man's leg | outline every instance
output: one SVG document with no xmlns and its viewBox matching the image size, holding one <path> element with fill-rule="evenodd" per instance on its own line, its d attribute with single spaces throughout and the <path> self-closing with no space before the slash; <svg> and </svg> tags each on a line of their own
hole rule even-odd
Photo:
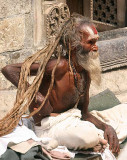
<svg viewBox="0 0 127 160">
<path fill-rule="evenodd" d="M 58 145 L 65 145 L 67 148 L 75 150 L 79 149 L 83 149 L 92 148 L 98 144 L 99 144 L 100 138 L 98 134 L 98 130 L 92 123 L 85 121 L 80 120 L 81 116 L 79 110 L 72 110 L 69 112 L 70 111 L 61 114 L 60 116 L 54 117 L 50 117 L 43 119 L 41 123 L 43 125 L 40 127 L 35 127 L 35 129 L 37 136 L 42 137 L 49 137 L 57 140 L 58 141 Z M 105 145 L 105 142 L 102 143 Z"/>
<path fill-rule="evenodd" d="M 69 149 L 77 150 L 84 149 L 92 148 L 98 144 L 99 142 L 99 138 L 98 134 L 95 129 L 94 129 L 90 127 L 85 128 L 77 126 L 75 127 L 67 127 L 66 129 L 64 128 L 65 129 L 60 129 L 58 128 L 55 133 L 54 137 L 58 142 L 59 145 L 63 145 L 67 147 Z"/>
</svg>

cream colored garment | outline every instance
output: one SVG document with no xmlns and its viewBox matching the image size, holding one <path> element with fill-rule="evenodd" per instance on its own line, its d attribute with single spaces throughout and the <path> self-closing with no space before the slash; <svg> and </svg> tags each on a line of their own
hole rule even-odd
<svg viewBox="0 0 127 160">
<path fill-rule="evenodd" d="M 117 134 L 119 141 L 121 144 L 125 139 L 126 137 L 127 139 L 127 103 L 123 103 L 125 104 L 120 104 L 110 109 L 109 109 L 102 111 L 95 111 L 95 110 L 90 113 L 95 116 L 97 118 L 105 123 L 107 123 L 107 124 L 112 126 L 115 130 Z"/>
<path fill-rule="evenodd" d="M 120 154 L 117 159 L 118 160 L 127 160 L 127 142 L 126 144 L 120 153 Z"/>
<path fill-rule="evenodd" d="M 99 140 L 98 130 L 92 123 L 85 121 L 80 120 L 81 118 L 81 114 L 80 110 L 76 109 L 71 109 L 61 114 L 56 117 L 48 117 L 44 118 L 41 122 L 41 127 L 35 126 L 35 132 L 38 137 L 47 137 L 47 136 L 57 140 L 58 141 L 58 145 L 62 145 L 68 147 L 66 148 L 75 150 L 79 149 L 83 149 L 92 148 L 96 145 L 98 144 Z"/>
</svg>

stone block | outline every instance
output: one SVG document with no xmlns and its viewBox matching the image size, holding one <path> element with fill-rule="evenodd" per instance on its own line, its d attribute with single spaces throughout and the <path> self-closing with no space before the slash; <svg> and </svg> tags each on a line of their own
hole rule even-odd
<svg viewBox="0 0 127 160">
<path fill-rule="evenodd" d="M 117 38 L 126 37 L 127 35 L 127 27 L 123 27 L 125 28 L 121 28 L 108 31 L 100 32 L 99 33 L 99 37 L 100 35 L 99 41 L 108 40 L 114 39 Z"/>
<path fill-rule="evenodd" d="M 9 90 L 7 91 L 0 91 L 0 105 L 1 103 L 0 112 L 0 119 L 6 115 L 8 111 L 9 112 L 10 111 L 14 104 L 16 95 L 16 90 Z"/>
<path fill-rule="evenodd" d="M 5 53 L 0 54 L 0 72 L 2 68 L 8 64 L 12 64 L 25 62 L 23 61 L 32 54 L 35 52 L 31 49 L 24 49 L 22 50 L 13 52 Z"/>
<path fill-rule="evenodd" d="M 31 0 L 1 0 L 0 3 L 0 18 L 5 18 L 16 15 L 21 14 L 23 14 L 31 12 L 31 4 L 32 6 Z"/>
<path fill-rule="evenodd" d="M 7 80 L 0 71 L 0 90 L 10 89 L 11 88 L 15 88 L 12 84 L 12 83 Z"/>
<path fill-rule="evenodd" d="M 119 68 L 125 66 L 127 66 L 127 42 L 126 44 L 127 38 L 127 28 L 122 28 L 120 29 L 119 29 L 108 31 L 102 33 L 98 33 L 100 34 L 100 38 L 101 40 L 97 42 L 97 44 L 99 48 L 100 58 L 102 69 L 104 71 L 111 70 L 115 68 Z"/>
<path fill-rule="evenodd" d="M 25 31 L 25 21 L 24 16 L 19 16 L 12 18 L 8 18 L 0 21 L 0 53 L 4 52 L 17 50 L 22 49 L 24 45 Z"/>
<path fill-rule="evenodd" d="M 25 62 L 23 61 L 35 52 L 31 49 L 22 49 L 24 50 L 16 51 L 11 53 L 10 56 L 9 64 L 21 63 Z"/>
<path fill-rule="evenodd" d="M 1 68 L 2 68 L 7 65 L 10 60 L 9 54 L 4 55 L 0 54 L 0 70 L 1 72 Z"/>
</svg>

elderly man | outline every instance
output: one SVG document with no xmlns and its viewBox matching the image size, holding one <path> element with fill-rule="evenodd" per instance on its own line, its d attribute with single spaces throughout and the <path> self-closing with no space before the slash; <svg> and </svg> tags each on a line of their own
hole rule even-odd
<svg viewBox="0 0 127 160">
<path fill-rule="evenodd" d="M 37 90 L 36 95 L 32 100 L 32 101 L 29 105 L 29 109 L 30 113 L 36 112 L 32 115 L 35 123 L 35 130 L 36 134 L 40 137 L 45 136 L 51 137 L 57 140 L 60 145 L 64 145 L 71 149 L 82 149 L 93 148 L 100 143 L 104 146 L 108 141 L 111 150 L 116 153 L 119 152 L 119 142 L 116 133 L 112 127 L 102 122 L 96 118 L 88 112 L 89 96 L 89 91 L 91 80 L 98 84 L 100 83 L 101 78 L 100 73 L 101 73 L 98 56 L 98 48 L 96 44 L 99 37 L 96 29 L 93 23 L 88 20 L 82 16 L 73 16 L 66 23 L 63 31 L 57 46 L 53 51 L 55 56 L 51 57 L 46 65 L 43 78 L 40 83 L 38 91 Z M 2 72 L 8 80 L 18 87 L 20 75 L 22 64 L 15 64 L 11 65 L 8 65 L 2 69 Z M 36 76 L 38 72 L 38 68 L 40 71 L 40 63 L 34 62 L 34 60 L 30 67 L 30 75 Z M 107 140 L 100 140 L 96 127 L 104 131 L 104 138 Z M 27 88 L 31 85 L 27 83 Z M 43 107 L 39 108 L 42 104 L 43 102 Z M 59 62 L 57 61 L 59 56 Z M 47 95 L 50 90 L 50 92 L 47 97 Z M 68 26 L 72 26 L 69 28 Z M 52 83 L 52 87 L 50 86 Z M 103 148 L 99 149 L 99 151 Z"/>
</svg>

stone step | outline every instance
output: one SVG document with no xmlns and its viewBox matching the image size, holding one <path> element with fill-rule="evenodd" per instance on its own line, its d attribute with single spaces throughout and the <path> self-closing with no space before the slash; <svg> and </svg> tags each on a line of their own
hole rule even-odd
<svg viewBox="0 0 127 160">
<path fill-rule="evenodd" d="M 100 32 L 99 33 L 99 37 L 100 35 L 99 41 L 109 40 L 113 39 L 127 36 L 127 27 L 123 28 L 121 28 L 108 31 Z"/>
<path fill-rule="evenodd" d="M 106 35 L 104 33 L 105 37 L 105 40 L 99 41 L 98 40 L 97 44 L 99 48 L 100 58 L 102 69 L 102 71 L 105 71 L 114 69 L 122 67 L 127 66 L 127 36 L 123 35 L 125 36 L 118 37 L 117 34 L 115 38 L 114 36 L 110 37 L 110 39 L 107 39 Z M 110 34 L 110 32 L 115 34 L 112 35 L 115 35 L 116 31 L 112 30 L 114 31 L 108 31 Z M 125 30 L 127 34 L 127 29 L 123 29 L 123 33 Z M 121 33 L 120 31 L 119 34 Z"/>
</svg>

